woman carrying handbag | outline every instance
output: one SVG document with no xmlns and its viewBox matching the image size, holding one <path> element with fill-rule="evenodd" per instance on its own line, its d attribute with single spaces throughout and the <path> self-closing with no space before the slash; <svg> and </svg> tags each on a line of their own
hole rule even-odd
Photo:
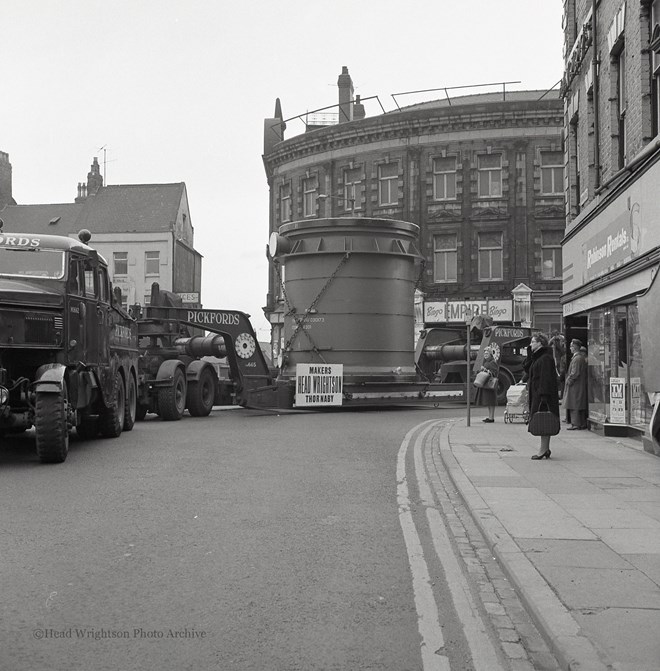
<svg viewBox="0 0 660 671">
<path fill-rule="evenodd" d="M 475 398 L 475 405 L 480 406 L 486 406 L 488 409 L 488 416 L 481 421 L 492 424 L 495 420 L 495 411 L 497 403 L 497 381 L 499 370 L 499 365 L 489 348 L 484 351 L 483 363 L 479 372 L 488 373 L 489 376 L 485 386 L 478 388 Z"/>
<path fill-rule="evenodd" d="M 537 455 L 532 456 L 532 460 L 549 459 L 551 454 L 550 447 L 550 437 L 559 433 L 559 400 L 557 376 L 554 360 L 548 344 L 548 338 L 543 334 L 539 333 L 532 336 L 530 345 L 531 355 L 528 384 L 530 416 L 527 429 L 534 435 L 540 435 L 541 441 L 540 449 Z"/>
</svg>

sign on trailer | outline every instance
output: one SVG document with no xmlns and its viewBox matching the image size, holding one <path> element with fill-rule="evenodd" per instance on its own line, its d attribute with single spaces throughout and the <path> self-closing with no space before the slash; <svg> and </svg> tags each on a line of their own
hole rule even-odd
<svg viewBox="0 0 660 671">
<path fill-rule="evenodd" d="M 296 364 L 296 384 L 295 403 L 296 407 L 342 406 L 343 378 L 343 364 Z"/>
</svg>

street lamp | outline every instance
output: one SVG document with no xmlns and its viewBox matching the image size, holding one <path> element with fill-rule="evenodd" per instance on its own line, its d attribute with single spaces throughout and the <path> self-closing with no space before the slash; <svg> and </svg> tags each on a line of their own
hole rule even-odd
<svg viewBox="0 0 660 671">
<path fill-rule="evenodd" d="M 470 400 L 471 384 L 471 334 L 472 310 L 470 307 L 466 307 L 464 318 L 465 320 L 467 332 L 466 333 L 466 396 L 466 420 L 467 428 L 471 426 Z"/>
</svg>

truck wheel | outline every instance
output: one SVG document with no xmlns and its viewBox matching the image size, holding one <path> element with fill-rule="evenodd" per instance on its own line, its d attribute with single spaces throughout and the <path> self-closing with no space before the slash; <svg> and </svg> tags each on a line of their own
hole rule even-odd
<svg viewBox="0 0 660 671">
<path fill-rule="evenodd" d="M 112 438 L 117 437 L 121 434 L 124 422 L 125 406 L 125 392 L 123 378 L 118 371 L 115 376 L 110 408 L 103 408 L 99 416 L 100 420 L 100 432 L 102 436 Z"/>
<path fill-rule="evenodd" d="M 137 415 L 137 390 L 134 377 L 129 372 L 125 400 L 125 404 L 123 428 L 124 431 L 131 431 L 135 423 Z"/>
<path fill-rule="evenodd" d="M 37 393 L 35 408 L 35 427 L 37 456 L 41 463 L 63 463 L 67 457 L 69 445 L 69 435 L 67 417 L 68 396 L 66 384 L 63 380 L 62 392 L 58 393 L 49 393 L 41 392 Z"/>
<path fill-rule="evenodd" d="M 136 421 L 143 421 L 145 418 L 147 414 L 148 410 L 148 406 L 142 405 L 143 404 L 138 404 L 136 408 Z"/>
<path fill-rule="evenodd" d="M 208 416 L 212 410 L 215 398 L 216 390 L 215 378 L 210 369 L 204 368 L 201 372 L 199 380 L 189 384 L 187 396 L 187 405 L 190 415 L 195 416 Z"/>
<path fill-rule="evenodd" d="M 81 421 L 76 430 L 78 437 L 82 440 L 88 440 L 96 438 L 99 433 L 99 417 L 86 414 L 82 416 Z"/>
<path fill-rule="evenodd" d="M 181 369 L 177 368 L 173 375 L 171 386 L 164 388 L 158 390 L 158 406 L 159 414 L 163 420 L 170 421 L 175 421 L 180 420 L 185 409 L 186 399 L 186 379 Z"/>
</svg>

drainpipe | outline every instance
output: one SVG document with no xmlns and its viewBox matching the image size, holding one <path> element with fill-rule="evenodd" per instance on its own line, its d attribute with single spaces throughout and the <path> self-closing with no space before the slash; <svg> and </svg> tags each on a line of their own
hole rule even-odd
<svg viewBox="0 0 660 671">
<path fill-rule="evenodd" d="M 600 185 L 599 132 L 599 88 L 598 71 L 597 30 L 597 22 L 596 13 L 598 0 L 592 0 L 592 33 L 593 55 L 592 63 L 593 73 L 593 89 L 594 111 L 594 158 L 595 180 L 595 189 L 598 189 Z"/>
</svg>

